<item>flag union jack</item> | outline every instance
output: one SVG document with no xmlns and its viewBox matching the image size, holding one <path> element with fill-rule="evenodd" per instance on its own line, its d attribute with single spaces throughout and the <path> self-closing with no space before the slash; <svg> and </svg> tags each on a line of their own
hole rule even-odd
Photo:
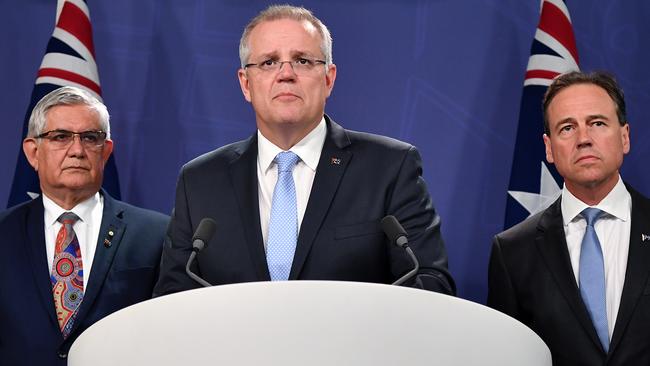
<svg viewBox="0 0 650 366">
<path fill-rule="evenodd" d="M 36 84 L 51 84 L 59 86 L 75 86 L 83 88 L 93 93 L 96 97 L 100 97 L 101 93 L 99 77 L 95 60 L 95 54 L 92 35 L 92 29 L 87 4 L 81 0 L 67 0 L 62 3 L 61 7 L 57 11 L 57 18 L 56 25 L 50 40 L 36 79 Z"/>
<path fill-rule="evenodd" d="M 559 197 L 561 190 L 557 182 L 561 180 L 553 166 L 549 167 L 545 161 L 545 152 L 542 136 L 544 132 L 543 127 L 542 98 L 547 88 L 557 75 L 579 69 L 579 61 L 577 48 L 568 9 L 562 0 L 543 0 L 541 6 L 540 19 L 531 48 L 531 52 L 525 76 L 515 148 L 508 193 L 505 222 L 505 229 L 546 208 Z"/>
<path fill-rule="evenodd" d="M 524 85 L 539 85 L 548 86 L 557 75 L 571 71 L 579 70 L 578 63 L 579 62 L 576 44 L 569 13 L 565 3 L 559 0 L 544 0 L 542 6 L 540 20 L 534 38 L 525 78 Z"/>
</svg>

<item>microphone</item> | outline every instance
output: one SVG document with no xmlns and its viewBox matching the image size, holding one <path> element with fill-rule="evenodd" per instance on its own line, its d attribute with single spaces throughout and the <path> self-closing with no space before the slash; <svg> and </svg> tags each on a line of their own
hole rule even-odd
<svg viewBox="0 0 650 366">
<path fill-rule="evenodd" d="M 414 268 L 396 281 L 391 285 L 400 285 L 415 276 L 419 269 L 419 263 L 415 255 L 412 250 L 408 245 L 407 233 L 397 219 L 391 215 L 386 215 L 381 221 L 381 225 L 382 229 L 390 241 L 392 243 L 406 250 L 413 263 Z"/>
<path fill-rule="evenodd" d="M 216 222 L 211 218 L 203 218 L 200 222 L 192 238 L 193 246 L 190 256 L 186 265 L 186 272 L 189 277 L 205 287 L 210 287 L 212 285 L 191 271 L 190 266 L 199 252 L 204 249 L 207 243 L 214 235 L 216 228 Z"/>
</svg>

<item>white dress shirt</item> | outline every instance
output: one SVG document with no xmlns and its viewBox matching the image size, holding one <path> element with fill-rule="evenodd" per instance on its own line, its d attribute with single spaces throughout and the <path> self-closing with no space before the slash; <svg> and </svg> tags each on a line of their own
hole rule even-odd
<svg viewBox="0 0 650 366">
<path fill-rule="evenodd" d="M 46 248 L 49 272 L 51 274 L 53 265 L 56 237 L 62 225 L 57 220 L 62 213 L 67 212 L 74 212 L 80 219 L 72 226 L 79 242 L 82 260 L 84 291 L 86 290 L 96 248 L 102 219 L 103 207 L 103 198 L 98 192 L 94 195 L 78 204 L 70 210 L 66 210 L 62 208 L 44 194 L 43 194 L 45 234 Z"/>
<path fill-rule="evenodd" d="M 588 207 L 594 207 L 604 211 L 594 225 L 603 253 L 606 290 L 606 306 L 610 341 L 612 336 L 620 304 L 626 271 L 631 227 L 631 197 L 619 175 L 617 184 L 601 202 L 594 206 L 589 206 L 577 198 L 567 190 L 565 186 L 562 192 L 561 208 L 567 245 L 576 281 L 579 285 L 579 264 L 582 240 L 586 229 L 586 220 L 580 215 L 581 211 Z"/>
<path fill-rule="evenodd" d="M 289 149 L 301 158 L 293 169 L 293 175 L 296 191 L 298 218 L 298 231 L 301 225 L 306 209 L 320 156 L 327 132 L 324 116 L 318 125 L 298 143 Z M 258 130 L 258 147 L 257 168 L 260 221 L 264 245 L 266 249 L 272 201 L 274 188 L 278 178 L 277 165 L 274 161 L 277 154 L 284 151 L 271 142 Z"/>
</svg>

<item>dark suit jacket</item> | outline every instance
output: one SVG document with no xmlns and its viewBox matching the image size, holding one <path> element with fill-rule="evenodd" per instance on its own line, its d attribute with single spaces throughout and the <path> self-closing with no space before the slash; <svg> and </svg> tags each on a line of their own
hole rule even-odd
<svg viewBox="0 0 650 366">
<path fill-rule="evenodd" d="M 64 357 L 75 339 L 88 327 L 102 318 L 122 308 L 150 298 L 159 270 L 159 264 L 168 216 L 132 206 L 116 200 L 104 192 L 104 207 L 97 247 L 84 297 L 71 334 L 64 342 L 56 318 L 45 247 L 44 226 L 44 210 L 42 197 L 11 208 L 0 215 L 0 240 L 2 251 L 0 258 L 0 365 L 66 365 Z M 110 339 L 105 341 L 110 347 Z M 115 233 L 111 238 L 109 231 Z"/>
<path fill-rule="evenodd" d="M 447 269 L 447 258 L 440 231 L 440 220 L 433 207 L 421 173 L 421 158 L 413 146 L 390 138 L 345 130 L 327 117 L 327 133 L 299 236 L 289 280 L 339 280 L 390 283 L 413 268 L 405 251 L 389 243 L 382 231 L 379 221 L 387 214 L 395 215 L 409 233 L 410 244 L 420 261 L 419 275 L 410 285 L 449 294 L 456 290 Z M 217 221 L 217 232 L 204 250 L 199 253 L 192 269 L 213 285 L 270 280 L 260 226 L 257 171 L 257 134 L 246 140 L 228 145 L 197 158 L 183 167 L 178 181 L 175 208 L 170 225 L 172 243 L 164 247 L 160 278 L 155 290 L 156 295 L 180 291 L 198 287 L 185 273 L 185 266 L 192 248 L 191 237 L 202 218 L 211 217 Z"/>
<path fill-rule="evenodd" d="M 642 241 L 642 234 L 650 234 L 650 202 L 628 186 L 632 198 L 631 229 L 627 267 L 620 307 L 608 355 L 604 352 L 580 294 L 571 265 L 565 237 L 559 199 L 547 209 L 495 237 L 490 258 L 488 305 L 519 320 L 528 326 L 544 340 L 551 350 L 554 365 L 645 365 L 650 365 L 650 284 L 648 280 L 650 269 L 650 241 Z"/>
</svg>

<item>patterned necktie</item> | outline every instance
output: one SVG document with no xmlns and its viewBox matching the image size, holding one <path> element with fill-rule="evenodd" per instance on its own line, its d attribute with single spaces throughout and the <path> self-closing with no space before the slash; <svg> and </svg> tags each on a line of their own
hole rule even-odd
<svg viewBox="0 0 650 366">
<path fill-rule="evenodd" d="M 79 220 L 78 216 L 71 212 L 65 212 L 57 219 L 62 225 L 57 235 L 55 243 L 55 253 L 51 276 L 54 302 L 58 321 L 63 337 L 67 338 L 73 326 L 76 315 L 83 298 L 83 269 L 79 243 L 73 228 L 74 223 Z"/>
<path fill-rule="evenodd" d="M 267 242 L 267 263 L 272 281 L 287 280 L 289 276 L 296 247 L 298 227 L 297 220 L 297 205 L 295 185 L 292 174 L 293 169 L 299 158 L 295 153 L 288 151 L 279 153 L 275 158 L 278 169 L 278 178 L 274 189 Z"/>
<path fill-rule="evenodd" d="M 587 223 L 585 233 L 582 242 L 579 269 L 579 282 L 580 292 L 604 350 L 608 352 L 609 345 L 608 324 L 606 308 L 606 298 L 604 264 L 603 255 L 600 243 L 595 231 L 594 225 L 604 211 L 595 208 L 587 208 L 581 212 Z"/>
</svg>

